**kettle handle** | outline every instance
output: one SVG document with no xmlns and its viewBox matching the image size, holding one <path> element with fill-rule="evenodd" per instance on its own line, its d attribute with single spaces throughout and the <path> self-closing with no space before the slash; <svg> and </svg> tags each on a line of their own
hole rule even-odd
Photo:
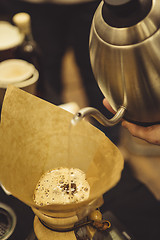
<svg viewBox="0 0 160 240">
<path fill-rule="evenodd" d="M 120 122 L 124 115 L 127 107 L 121 106 L 120 107 L 114 116 L 110 119 L 106 118 L 102 113 L 95 108 L 90 107 L 86 107 L 79 110 L 73 117 L 71 121 L 72 124 L 75 125 L 84 118 L 88 116 L 91 116 L 97 120 L 98 122 L 107 127 L 108 126 L 113 126 Z"/>
</svg>

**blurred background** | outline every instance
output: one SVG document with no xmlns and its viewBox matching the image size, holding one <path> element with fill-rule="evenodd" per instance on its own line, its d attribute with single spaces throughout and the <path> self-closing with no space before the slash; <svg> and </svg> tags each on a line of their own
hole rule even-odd
<svg viewBox="0 0 160 240">
<path fill-rule="evenodd" d="M 93 74 L 90 63 L 89 54 L 89 34 L 93 16 L 96 9 L 100 2 L 99 0 L 86 1 L 81 3 L 73 4 L 44 4 L 15 0 L 14 1 L 8 0 L 6 1 L 0 0 L 0 19 L 8 21 L 15 26 L 16 24 L 13 20 L 13 17 L 16 13 L 23 12 L 29 13 L 30 17 L 30 32 L 32 36 L 32 39 L 36 45 L 34 55 L 34 59 L 30 58 L 18 53 L 18 57 L 33 63 L 39 71 L 40 76 L 37 84 L 36 95 L 48 101 L 57 105 L 73 102 L 80 108 L 88 106 L 95 107 L 105 115 L 110 118 L 113 115 L 103 106 L 102 101 L 104 97 L 99 88 Z M 119 125 L 109 128 L 104 127 L 95 121 L 92 123 L 101 130 L 116 144 L 118 143 L 119 135 Z M 21 32 L 24 29 L 17 24 Z M 36 57 L 39 60 L 35 60 Z"/>
<path fill-rule="evenodd" d="M 103 96 L 94 78 L 90 64 L 89 55 L 89 35 L 92 19 L 95 11 L 100 1 L 89 1 L 86 3 L 69 5 L 49 4 L 42 4 L 16 0 L 0 0 L 0 24 L 4 21 L 8 22 L 13 26 L 17 25 L 19 29 L 24 35 L 24 39 L 18 46 L 10 58 L 20 58 L 33 64 L 39 72 L 39 78 L 33 93 L 37 96 L 56 105 L 64 105 L 69 103 L 71 108 L 74 112 L 81 108 L 89 106 L 95 107 L 108 117 L 112 116 L 102 104 Z M 93 124 L 105 133 L 108 138 L 119 147 L 125 159 L 125 165 L 121 180 L 117 186 L 104 195 L 105 203 L 102 208 L 103 213 L 110 209 L 118 218 L 130 231 L 134 235 L 136 240 L 144 240 L 159 239 L 160 233 L 159 227 L 160 211 L 160 207 L 159 203 L 160 197 L 160 187 L 159 183 L 160 175 L 160 165 L 159 160 L 160 152 L 159 147 L 150 145 L 140 141 L 129 135 L 127 131 L 121 129 L 120 124 L 107 128 L 92 120 Z M 9 205 L 15 211 L 17 218 L 17 225 L 13 235 L 9 239 L 25 240 L 34 239 L 32 226 L 34 216 L 31 209 L 24 204 L 5 192 L 3 189 L 0 189 L 0 201 Z M 16 21 L 13 21 L 13 17 L 20 12 L 24 12 L 29 13 L 30 20 L 22 24 Z M 0 231 L 2 235 L 6 227 L 1 225 Z M 24 24 L 28 24 L 28 30 L 24 31 Z M 0 48 L 0 57 L 4 51 Z M 3 36 L 0 32 L 0 40 Z M 0 224 L 4 220 L 0 218 Z M 0 60 L 7 60 L 7 57 Z"/>
</svg>

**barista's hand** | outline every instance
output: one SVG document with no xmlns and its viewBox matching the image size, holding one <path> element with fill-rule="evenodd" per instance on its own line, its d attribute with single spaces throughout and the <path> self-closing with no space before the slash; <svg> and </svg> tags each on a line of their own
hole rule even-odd
<svg viewBox="0 0 160 240">
<path fill-rule="evenodd" d="M 128 122 L 124 120 L 122 120 L 122 126 L 128 129 L 130 133 L 134 136 L 144 140 L 152 144 L 159 145 L 160 145 L 160 125 L 154 125 L 147 127 L 138 126 L 138 125 Z M 103 101 L 104 106 L 110 111 L 113 113 L 115 113 L 114 111 L 109 104 L 105 98 Z"/>
</svg>

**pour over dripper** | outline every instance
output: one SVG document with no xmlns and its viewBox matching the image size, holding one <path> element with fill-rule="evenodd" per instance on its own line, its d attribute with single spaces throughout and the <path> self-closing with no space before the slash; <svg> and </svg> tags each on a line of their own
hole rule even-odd
<svg viewBox="0 0 160 240">
<path fill-rule="evenodd" d="M 14 196 L 31 207 L 37 216 L 48 226 L 55 229 L 68 227 L 79 221 L 102 204 L 102 195 L 111 188 L 119 181 L 123 167 L 123 159 L 121 154 L 117 147 L 101 132 L 87 122 L 83 121 L 77 126 L 73 132 L 73 138 L 71 137 L 72 150 L 70 154 L 71 162 L 68 161 L 68 141 L 70 121 L 74 115 L 66 111 L 13 86 L 9 86 L 7 90 L 3 104 L 2 110 L 0 130 L 0 161 L 1 165 L 0 174 L 0 181 L 9 192 Z M 90 195 L 87 200 L 79 203 L 50 205 L 41 207 L 36 205 L 33 199 L 33 195 L 35 187 L 44 172 L 58 167 L 69 167 L 78 168 L 85 172 L 87 180 L 90 185 Z"/>
</svg>

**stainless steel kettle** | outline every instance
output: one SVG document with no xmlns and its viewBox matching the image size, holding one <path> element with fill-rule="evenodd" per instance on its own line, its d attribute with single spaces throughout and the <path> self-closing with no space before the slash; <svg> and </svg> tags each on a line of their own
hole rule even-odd
<svg viewBox="0 0 160 240">
<path fill-rule="evenodd" d="M 85 108 L 80 110 L 74 117 L 75 121 L 80 119 L 88 115 L 92 115 L 94 117 L 104 125 L 109 126 L 114 125 L 120 121 L 122 117 L 129 121 L 139 124 L 150 124 L 160 122 L 160 0 L 103 0 L 99 5 L 94 15 L 91 28 L 89 45 L 90 49 L 90 59 L 94 75 L 102 92 L 107 99 L 109 103 L 116 113 L 112 119 L 107 119 L 97 110 L 93 108 Z"/>
</svg>

